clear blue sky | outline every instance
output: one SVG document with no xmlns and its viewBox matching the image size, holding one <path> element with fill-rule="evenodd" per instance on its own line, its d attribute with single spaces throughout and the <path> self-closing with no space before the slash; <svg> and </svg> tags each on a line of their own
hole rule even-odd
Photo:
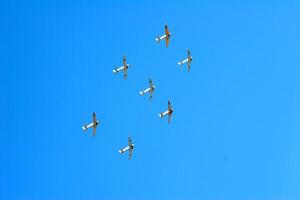
<svg viewBox="0 0 300 200">
<path fill-rule="evenodd" d="M 131 199 L 157 199 L 256 200 L 300 199 L 300 105 L 300 60 L 300 1 L 205 1 L 176 3 L 172 1 L 109 1 L 8 1 L 0 3 L 1 122 L 0 157 L 0 200 L 27 200 Z M 92 112 L 96 112 L 101 123 L 95 138 L 81 130 L 82 125 L 91 121 Z M 124 82 L 122 75 L 114 76 L 111 70 L 121 64 L 123 55 L 127 56 L 128 63 L 132 66 L 128 73 L 128 79 Z M 163 25 L 167 23 L 172 34 L 169 48 L 155 42 L 155 37 L 163 32 Z M 136 146 L 132 161 L 126 155 L 120 156 L 117 150 L 125 145 L 130 134 Z M 157 114 L 166 109 L 168 98 L 172 101 L 175 110 L 172 122 L 169 126 L 166 119 L 160 119 Z M 186 48 L 190 48 L 194 59 L 189 73 L 178 66 L 177 62 L 186 56 Z M 148 78 L 152 78 L 157 87 L 151 103 L 146 96 L 139 96 L 139 91 L 148 86 Z"/>
</svg>

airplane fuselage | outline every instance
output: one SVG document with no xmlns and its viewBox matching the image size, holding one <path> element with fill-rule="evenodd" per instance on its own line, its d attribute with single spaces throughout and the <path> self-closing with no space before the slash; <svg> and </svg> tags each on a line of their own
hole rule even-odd
<svg viewBox="0 0 300 200">
<path fill-rule="evenodd" d="M 89 124 L 82 127 L 83 130 L 86 130 L 92 127 L 98 126 L 99 122 L 97 119 L 96 123 L 93 122 Z"/>
<path fill-rule="evenodd" d="M 143 95 L 149 92 L 153 92 L 155 87 L 154 84 L 152 88 L 150 87 L 144 90 L 145 91 L 140 91 L 140 95 Z"/>
<path fill-rule="evenodd" d="M 122 66 L 113 70 L 112 70 L 114 74 L 115 72 L 115 74 L 121 71 L 126 70 L 129 68 L 129 64 L 125 65 L 127 66 Z"/>
<path fill-rule="evenodd" d="M 156 38 L 156 42 L 160 42 L 162 40 L 167 38 L 167 35 L 165 34 L 161 36 L 159 36 Z M 168 35 L 168 38 L 170 38 L 171 34 L 170 32 Z"/>
<path fill-rule="evenodd" d="M 161 118 L 165 116 L 166 115 L 172 114 L 173 110 L 168 110 L 164 112 L 159 114 L 159 118 L 160 116 Z"/>
<path fill-rule="evenodd" d="M 119 153 L 122 154 L 127 151 L 131 149 L 133 149 L 134 145 L 133 143 L 132 145 L 131 145 L 119 150 Z"/>
<path fill-rule="evenodd" d="M 191 62 L 192 61 L 192 57 L 188 57 L 190 58 L 186 58 L 186 59 L 177 63 L 180 65 L 182 65 L 186 63 L 187 62 Z"/>
<path fill-rule="evenodd" d="M 119 153 L 121 153 L 121 154 L 127 151 L 128 149 L 129 151 L 129 146 L 128 146 L 124 148 L 120 150 L 119 149 Z"/>
</svg>

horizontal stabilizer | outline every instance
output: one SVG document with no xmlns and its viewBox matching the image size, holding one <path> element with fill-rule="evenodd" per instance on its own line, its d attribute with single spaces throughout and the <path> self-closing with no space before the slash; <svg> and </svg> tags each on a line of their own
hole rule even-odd
<svg viewBox="0 0 300 200">
<path fill-rule="evenodd" d="M 86 128 L 88 127 L 84 126 L 82 128 L 84 131 L 88 129 Z"/>
<path fill-rule="evenodd" d="M 144 95 L 144 92 L 142 91 L 139 92 L 140 95 Z"/>
<path fill-rule="evenodd" d="M 159 116 L 161 119 L 163 117 L 163 113 L 160 113 Z"/>
<path fill-rule="evenodd" d="M 160 38 L 158 37 L 155 39 L 158 44 L 160 42 Z"/>
</svg>

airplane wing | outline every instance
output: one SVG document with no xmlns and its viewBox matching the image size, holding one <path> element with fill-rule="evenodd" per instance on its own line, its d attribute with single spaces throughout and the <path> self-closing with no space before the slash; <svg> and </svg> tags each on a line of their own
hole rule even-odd
<svg viewBox="0 0 300 200">
<path fill-rule="evenodd" d="M 172 113 L 169 113 L 168 116 L 168 122 L 170 125 L 171 121 Z"/>
<path fill-rule="evenodd" d="M 166 37 L 169 37 L 169 32 L 168 27 L 169 26 L 165 25 L 165 31 Z"/>
<path fill-rule="evenodd" d="M 188 73 L 190 71 L 191 61 L 191 53 L 189 49 L 187 49 L 188 63 L 187 61 Z"/>
<path fill-rule="evenodd" d="M 151 79 L 149 79 L 149 87 L 152 91 L 153 87 L 153 83 Z"/>
<path fill-rule="evenodd" d="M 127 67 L 126 58 L 127 57 L 123 56 L 123 63 L 124 69 Z"/>
<path fill-rule="evenodd" d="M 153 84 L 152 80 L 149 78 L 149 86 L 151 87 Z"/>
<path fill-rule="evenodd" d="M 129 157 L 127 158 L 132 159 L 133 149 L 129 149 Z"/>
<path fill-rule="evenodd" d="M 126 62 L 126 58 L 127 57 L 123 56 L 123 68 L 124 66 L 123 70 L 124 74 L 124 79 L 128 78 L 127 77 L 127 71 L 128 67 Z"/>
<path fill-rule="evenodd" d="M 153 96 L 153 91 L 151 89 L 149 93 L 150 96 L 149 97 L 150 102 Z"/>
<path fill-rule="evenodd" d="M 166 37 L 166 48 L 168 48 L 169 42 L 169 37 Z"/>
<path fill-rule="evenodd" d="M 93 138 L 96 134 L 96 128 L 98 127 L 94 126 L 93 127 Z"/>
<path fill-rule="evenodd" d="M 149 100 L 151 100 L 153 95 L 153 92 L 154 88 L 152 80 L 149 78 L 149 89 L 150 87 L 149 93 L 150 97 L 149 95 Z"/>
<path fill-rule="evenodd" d="M 97 121 L 96 117 L 96 113 L 94 111 L 93 113 L 93 121 L 94 125 L 95 125 Z"/>
<path fill-rule="evenodd" d="M 97 135 L 96 134 L 97 123 L 96 114 L 97 113 L 93 112 L 93 136 Z"/>
<path fill-rule="evenodd" d="M 191 53 L 189 49 L 187 49 L 187 54 L 188 58 L 191 58 Z"/>
<path fill-rule="evenodd" d="M 127 68 L 124 68 L 123 72 L 124 74 L 124 79 L 128 78 L 127 77 Z"/>
<path fill-rule="evenodd" d="M 129 153 L 129 159 L 133 158 L 132 157 L 133 151 L 132 145 L 133 146 L 132 142 L 131 137 L 128 137 L 128 143 L 129 151 L 128 149 Z"/>
<path fill-rule="evenodd" d="M 169 99 L 168 104 L 168 111 L 169 109 L 168 118 L 168 123 L 170 123 L 171 122 L 172 112 L 169 111 L 172 111 L 171 103 Z"/>
<path fill-rule="evenodd" d="M 170 35 L 170 33 L 168 29 L 167 25 L 165 25 L 165 29 L 166 41 L 166 47 L 168 47 Z"/>
<path fill-rule="evenodd" d="M 128 145 L 129 147 L 133 144 L 132 143 L 131 137 L 128 137 Z"/>
</svg>

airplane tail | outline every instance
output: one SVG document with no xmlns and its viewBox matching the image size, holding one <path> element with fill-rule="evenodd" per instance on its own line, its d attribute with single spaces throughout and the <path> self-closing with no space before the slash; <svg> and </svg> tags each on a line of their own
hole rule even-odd
<svg viewBox="0 0 300 200">
<path fill-rule="evenodd" d="M 163 113 L 160 113 L 159 116 L 161 119 L 163 117 Z"/>
<path fill-rule="evenodd" d="M 180 65 L 184 64 L 180 61 L 178 63 L 178 65 L 182 66 Z"/>
<path fill-rule="evenodd" d="M 85 131 L 88 129 L 86 125 L 81 128 Z"/>
<path fill-rule="evenodd" d="M 155 40 L 156 40 L 157 43 L 159 43 L 161 39 L 160 38 L 158 35 Z"/>
<path fill-rule="evenodd" d="M 142 97 L 145 93 L 143 91 L 140 91 L 139 93 Z"/>
<path fill-rule="evenodd" d="M 116 74 L 118 73 L 117 69 L 112 70 L 113 73 Z"/>
<path fill-rule="evenodd" d="M 119 149 L 119 153 L 122 154 L 125 152 L 121 149 L 120 151 Z"/>
</svg>

